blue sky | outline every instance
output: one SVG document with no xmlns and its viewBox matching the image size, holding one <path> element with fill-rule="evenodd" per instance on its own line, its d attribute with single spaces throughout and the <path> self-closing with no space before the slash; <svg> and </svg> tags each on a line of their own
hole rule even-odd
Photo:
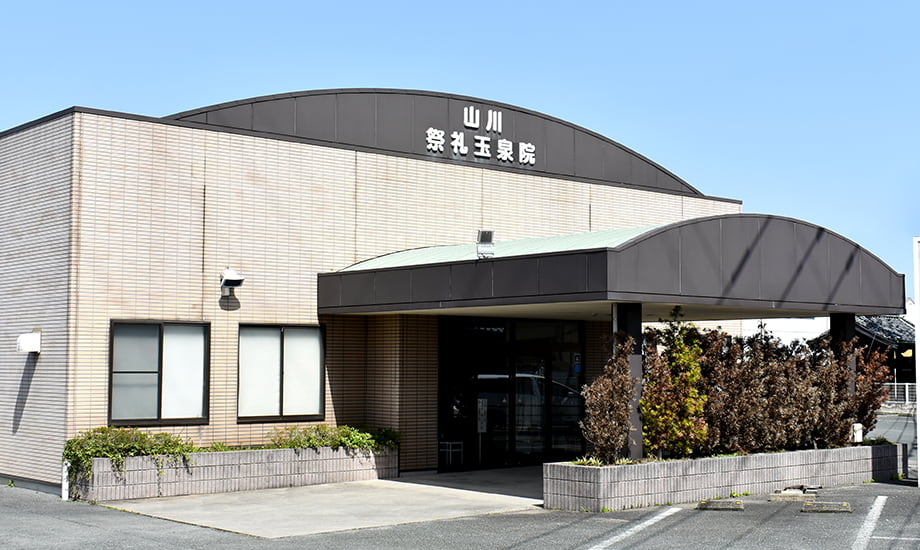
<svg viewBox="0 0 920 550">
<path fill-rule="evenodd" d="M 0 129 L 6 129 L 72 105 L 160 116 L 220 102 L 289 91 L 346 87 L 412 88 L 468 95 L 522 106 L 579 124 L 611 138 L 658 162 L 708 195 L 741 199 L 745 210 L 794 217 L 822 225 L 860 243 L 908 277 L 907 295 L 913 295 L 911 237 L 920 235 L 920 77 L 920 2 L 795 1 L 750 2 L 609 2 L 267 2 L 28 2 L 4 6 L 0 23 L 3 39 Z"/>
</svg>

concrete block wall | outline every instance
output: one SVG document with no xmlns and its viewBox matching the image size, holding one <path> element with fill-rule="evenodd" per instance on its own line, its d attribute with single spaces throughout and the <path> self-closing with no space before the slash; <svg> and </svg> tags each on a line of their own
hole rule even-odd
<svg viewBox="0 0 920 550">
<path fill-rule="evenodd" d="M 350 451 L 342 449 L 321 448 L 317 449 L 278 449 L 193 453 L 188 461 L 166 457 L 127 457 L 121 470 L 114 469 L 111 460 L 104 458 L 93 459 L 92 480 L 82 480 L 71 487 L 71 497 L 91 501 L 108 501 L 184 495 L 205 494 L 394 478 L 398 476 L 398 453 L 388 450 L 377 452 Z"/>
<path fill-rule="evenodd" d="M 794 485 L 815 485 L 826 487 L 865 482 L 871 480 L 886 481 L 897 475 L 907 473 L 908 448 L 904 444 L 788 452 L 599 467 L 576 466 L 570 463 L 544 463 L 544 507 L 599 512 L 604 508 L 613 510 L 671 503 L 682 503 L 729 496 L 731 492 L 740 493 L 765 494 Z"/>
</svg>

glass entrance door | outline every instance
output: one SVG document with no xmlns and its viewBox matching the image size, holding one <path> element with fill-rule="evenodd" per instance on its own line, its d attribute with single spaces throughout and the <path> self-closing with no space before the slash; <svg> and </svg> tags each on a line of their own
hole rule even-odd
<svg viewBox="0 0 920 550">
<path fill-rule="evenodd" d="M 539 463 L 550 458 L 573 457 L 583 452 L 584 444 L 578 424 L 582 416 L 583 403 L 580 393 L 583 377 L 581 370 L 581 326 L 576 322 L 454 318 L 446 318 L 441 322 L 439 388 L 439 469 L 452 470 Z"/>
<path fill-rule="evenodd" d="M 581 364 L 581 331 L 578 323 L 554 321 L 520 321 L 515 324 L 513 361 L 516 380 L 515 450 L 521 463 L 538 462 L 551 458 L 569 456 L 582 452 L 584 447 L 579 424 L 583 409 L 583 400 L 579 391 L 584 382 Z"/>
<path fill-rule="evenodd" d="M 545 451 L 547 419 L 547 405 L 545 397 L 545 389 L 546 356 L 537 349 L 514 355 L 514 362 L 514 440 L 515 462 L 525 464 L 538 462 Z"/>
<path fill-rule="evenodd" d="M 512 446 L 512 434 L 509 428 L 511 412 L 510 405 L 513 391 L 506 353 L 508 333 L 504 320 L 461 320 L 444 321 L 441 326 L 441 355 L 439 375 L 439 469 L 446 471 L 505 465 Z"/>
</svg>

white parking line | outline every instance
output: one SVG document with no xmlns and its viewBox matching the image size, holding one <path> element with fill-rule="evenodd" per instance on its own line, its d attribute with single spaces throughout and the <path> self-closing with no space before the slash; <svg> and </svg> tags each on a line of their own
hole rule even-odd
<svg viewBox="0 0 920 550">
<path fill-rule="evenodd" d="M 867 515 L 859 532 L 852 546 L 852 550 L 865 550 L 868 546 L 878 520 L 888 497 L 886 496 L 877 496 Z"/>
<path fill-rule="evenodd" d="M 677 512 L 682 509 L 674 506 L 665 510 L 643 522 L 630 528 L 625 531 L 590 548 L 589 550 L 606 550 L 612 545 L 635 534 Z"/>
</svg>

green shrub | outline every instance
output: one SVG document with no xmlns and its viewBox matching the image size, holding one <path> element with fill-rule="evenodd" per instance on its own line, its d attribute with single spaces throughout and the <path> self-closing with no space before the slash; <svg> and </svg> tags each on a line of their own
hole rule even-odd
<svg viewBox="0 0 920 550">
<path fill-rule="evenodd" d="M 703 391 L 701 364 L 702 349 L 699 342 L 699 333 L 694 327 L 678 320 L 682 315 L 679 308 L 675 308 L 670 319 L 661 331 L 647 331 L 645 346 L 646 357 L 644 373 L 644 390 L 639 406 L 644 425 L 643 439 L 646 450 L 661 457 L 665 452 L 674 457 L 692 456 L 705 446 L 708 436 L 708 427 L 704 413 L 707 396 Z M 657 347 L 659 338 L 664 346 L 664 353 L 659 355 Z"/>
<path fill-rule="evenodd" d="M 307 448 L 314 449 L 322 447 L 342 448 L 356 450 L 369 451 L 387 447 L 396 447 L 400 435 L 393 429 L 381 429 L 373 433 L 365 431 L 346 425 L 335 427 L 324 425 L 314 425 L 312 426 L 289 426 L 275 430 L 270 436 L 272 448 Z"/>
<path fill-rule="evenodd" d="M 579 458 L 572 461 L 572 464 L 576 465 L 600 467 L 605 465 L 605 462 L 599 458 L 594 456 L 584 456 Z"/>
<path fill-rule="evenodd" d="M 93 458 L 110 458 L 116 471 L 121 471 L 127 456 L 154 456 L 158 467 L 162 467 L 160 456 L 165 456 L 174 461 L 187 461 L 192 452 L 220 452 L 234 450 L 224 442 L 212 442 L 209 447 L 199 448 L 175 435 L 167 433 L 148 433 L 135 428 L 101 427 L 82 432 L 65 443 L 62 460 L 70 463 L 70 481 L 91 478 Z M 394 448 L 398 445 L 399 433 L 391 429 L 378 429 L 371 432 L 364 431 L 348 426 L 331 427 L 326 425 L 304 426 L 290 426 L 275 430 L 270 437 L 272 444 L 248 448 L 311 448 L 328 447 L 367 451 L 385 448 Z"/>
<path fill-rule="evenodd" d="M 883 436 L 878 437 L 864 438 L 862 442 L 863 446 L 888 445 L 895 444 Z"/>
<path fill-rule="evenodd" d="M 69 439 L 64 445 L 63 460 L 70 463 L 70 477 L 72 481 L 82 477 L 87 479 L 91 475 L 93 458 L 110 458 L 115 470 L 120 471 L 123 467 L 125 458 L 129 456 L 156 456 L 165 455 L 174 460 L 188 460 L 189 454 L 195 452 L 196 448 L 190 442 L 182 440 L 179 436 L 167 433 L 147 433 L 135 428 L 100 427 L 80 433 L 77 437 Z"/>
<path fill-rule="evenodd" d="M 377 448 L 397 448 L 398 446 L 401 435 L 398 431 L 390 428 L 368 429 L 375 442 Z"/>
</svg>

